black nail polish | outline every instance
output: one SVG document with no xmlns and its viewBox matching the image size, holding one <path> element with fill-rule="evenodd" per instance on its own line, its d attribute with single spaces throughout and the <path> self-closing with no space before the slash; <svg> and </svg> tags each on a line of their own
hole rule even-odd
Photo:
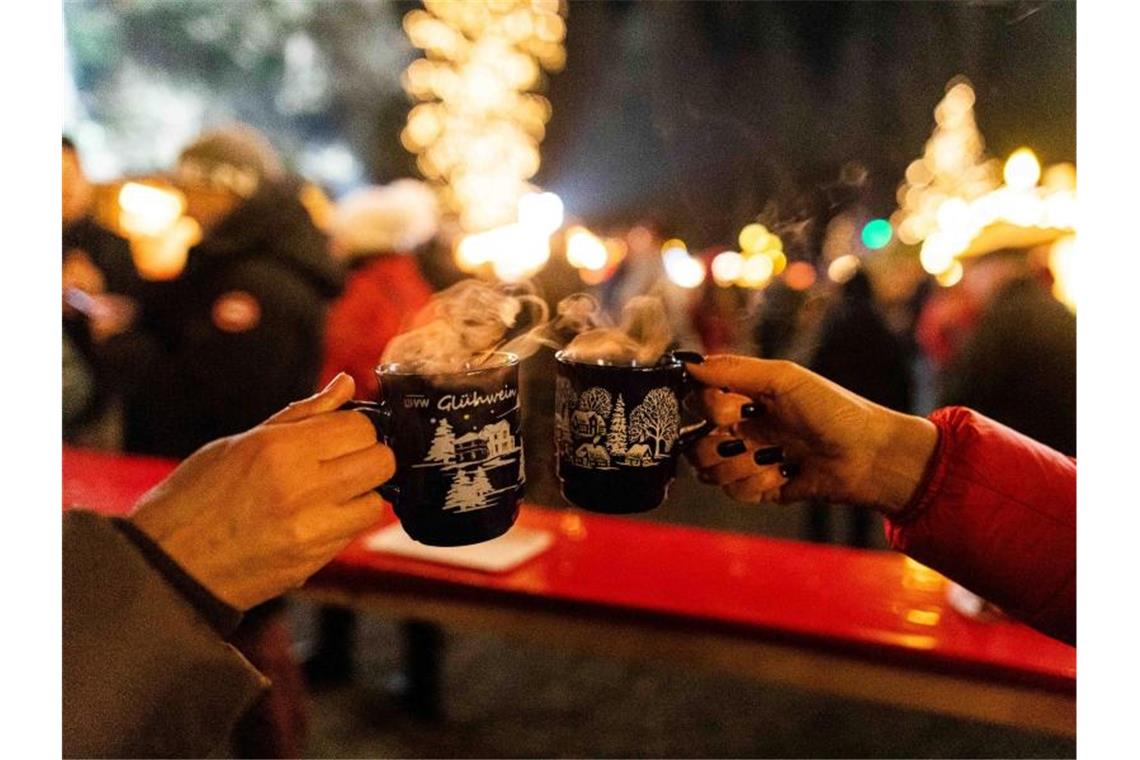
<svg viewBox="0 0 1140 760">
<path fill-rule="evenodd" d="M 747 448 L 743 440 L 737 439 L 723 441 L 717 445 L 717 452 L 720 457 L 725 458 L 737 456 L 745 452 Z"/>
<path fill-rule="evenodd" d="M 795 463 L 788 463 L 781 465 L 779 470 L 782 477 L 789 480 L 795 477 L 800 471 L 800 466 Z"/>
<path fill-rule="evenodd" d="M 761 465 L 769 465 L 779 463 L 783 461 L 783 451 L 781 447 L 768 447 L 756 451 L 753 457 L 756 464 Z"/>
<path fill-rule="evenodd" d="M 673 356 L 678 360 L 685 363 L 696 364 L 702 364 L 704 361 L 704 357 L 699 353 L 691 351 L 674 351 Z"/>
<path fill-rule="evenodd" d="M 763 415 L 763 407 L 755 403 L 747 403 L 742 405 L 740 413 L 742 418 L 747 419 L 753 419 Z"/>
</svg>

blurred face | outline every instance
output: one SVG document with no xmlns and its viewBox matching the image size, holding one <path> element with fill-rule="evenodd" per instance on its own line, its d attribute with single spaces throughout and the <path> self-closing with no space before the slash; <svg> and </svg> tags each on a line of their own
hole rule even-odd
<svg viewBox="0 0 1140 760">
<path fill-rule="evenodd" d="M 178 187 L 185 194 L 186 204 L 185 214 L 195 220 L 205 233 L 215 227 L 238 206 L 241 200 L 239 196 L 229 191 L 205 185 L 183 184 Z"/>
<path fill-rule="evenodd" d="M 62 220 L 65 225 L 73 222 L 83 217 L 86 213 L 90 203 L 91 189 L 82 169 L 75 151 L 64 148 L 62 152 Z"/>
</svg>

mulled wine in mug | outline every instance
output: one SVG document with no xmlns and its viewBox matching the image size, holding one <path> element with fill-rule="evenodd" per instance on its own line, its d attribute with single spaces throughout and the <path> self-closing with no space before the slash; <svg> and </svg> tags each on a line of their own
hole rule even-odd
<svg viewBox="0 0 1140 760">
<path fill-rule="evenodd" d="M 663 504 L 675 475 L 681 450 L 710 428 L 704 421 L 682 428 L 681 403 L 692 385 L 681 361 L 668 354 L 652 367 L 578 362 L 559 351 L 555 396 L 555 427 L 557 471 L 563 497 L 572 504 L 591 511 L 616 514 L 644 512 Z"/>
<path fill-rule="evenodd" d="M 525 482 L 519 408 L 519 357 L 499 351 L 484 362 L 456 372 L 423 374 L 398 363 L 383 364 L 375 370 L 381 386 L 379 403 L 353 401 L 345 406 L 366 413 L 396 457 L 397 469 L 393 479 L 378 490 L 390 501 L 407 535 L 422 543 L 437 546 L 456 546 L 482 542 L 504 534 L 515 522 Z"/>
</svg>

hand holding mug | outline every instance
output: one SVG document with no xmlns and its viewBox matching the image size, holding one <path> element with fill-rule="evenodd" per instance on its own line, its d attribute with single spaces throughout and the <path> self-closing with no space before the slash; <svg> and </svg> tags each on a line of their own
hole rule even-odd
<svg viewBox="0 0 1140 760">
<path fill-rule="evenodd" d="M 354 382 L 342 373 L 317 395 L 293 404 L 250 431 L 214 441 L 187 458 L 169 477 L 141 498 L 131 519 L 185 570 L 222 600 L 242 611 L 300 585 L 359 534 L 373 526 L 381 515 L 383 500 L 372 490 L 392 476 L 396 464 L 391 450 L 377 442 L 376 429 L 362 413 L 335 410 L 353 396 Z"/>
<path fill-rule="evenodd" d="M 920 483 L 937 443 L 937 431 L 930 421 L 881 407 L 792 362 L 719 355 L 685 365 L 691 375 L 705 386 L 699 400 L 718 429 L 695 445 L 689 454 L 703 481 L 718 484 L 733 498 L 747 502 L 790 502 L 811 499 L 868 506 L 889 514 L 903 509 Z"/>
</svg>

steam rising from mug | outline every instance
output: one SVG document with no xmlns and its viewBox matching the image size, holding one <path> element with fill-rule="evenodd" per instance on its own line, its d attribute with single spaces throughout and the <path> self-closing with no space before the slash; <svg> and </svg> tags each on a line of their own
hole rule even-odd
<svg viewBox="0 0 1140 760">
<path fill-rule="evenodd" d="M 412 329 L 392 339 L 383 353 L 382 363 L 406 365 L 407 370 L 422 374 L 441 374 L 458 372 L 491 364 L 497 352 L 513 353 L 522 358 L 529 356 L 543 343 L 542 334 L 548 326 L 549 311 L 544 300 L 521 285 L 495 285 L 469 278 L 436 294 L 414 320 Z"/>
<path fill-rule="evenodd" d="M 637 296 L 629 300 L 623 308 L 621 323 L 617 327 L 608 326 L 596 300 L 586 294 L 577 294 L 564 299 L 558 306 L 558 322 L 578 333 L 563 350 L 567 357 L 580 362 L 621 365 L 651 366 L 657 363 L 672 341 L 672 334 L 662 299 L 651 296 Z"/>
<path fill-rule="evenodd" d="M 412 328 L 389 341 L 381 362 L 400 365 L 404 370 L 421 374 L 449 374 L 491 365 L 504 352 L 524 359 L 541 347 L 564 348 L 568 357 L 582 362 L 645 366 L 656 364 L 673 339 L 662 299 L 648 296 L 633 297 L 624 307 L 621 323 L 616 328 L 607 321 L 596 299 L 586 294 L 574 294 L 559 302 L 555 319 L 551 321 L 545 301 L 525 285 L 502 285 L 472 279 L 463 281 L 435 295 L 414 320 Z"/>
</svg>

